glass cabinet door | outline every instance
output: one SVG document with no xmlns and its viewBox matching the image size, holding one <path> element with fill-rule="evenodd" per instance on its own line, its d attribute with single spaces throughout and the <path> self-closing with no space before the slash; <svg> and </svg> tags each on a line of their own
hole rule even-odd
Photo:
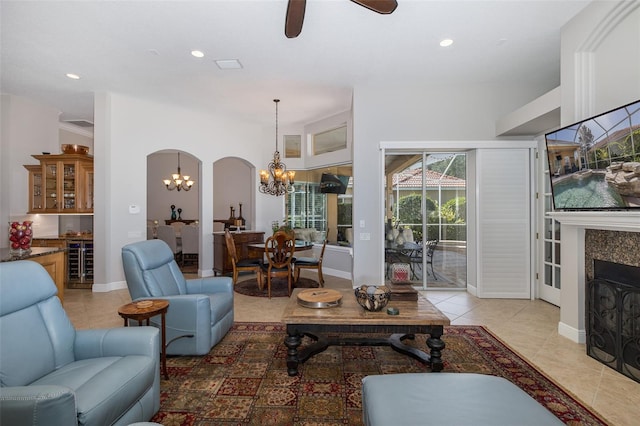
<svg viewBox="0 0 640 426">
<path fill-rule="evenodd" d="M 40 161 L 40 165 L 23 165 L 29 173 L 29 212 L 34 214 L 43 213 L 71 214 L 80 213 L 93 213 L 94 199 L 93 183 L 94 185 L 93 158 L 88 156 L 59 154 L 61 155 L 34 155 L 33 157 Z"/>
<path fill-rule="evenodd" d="M 60 195 L 58 192 L 57 180 L 57 176 L 58 170 L 57 163 L 46 163 L 44 167 L 45 194 L 45 209 L 50 210 L 58 210 L 58 199 Z"/>
<path fill-rule="evenodd" d="M 63 170 L 62 187 L 63 197 L 62 210 L 76 210 L 76 166 L 74 162 L 68 163 L 62 163 Z"/>
<path fill-rule="evenodd" d="M 93 191 L 94 183 L 94 175 L 93 170 L 89 170 L 91 171 L 86 171 L 85 176 L 85 180 L 84 207 L 89 210 L 93 210 L 94 206 L 94 195 Z"/>
<path fill-rule="evenodd" d="M 44 206 L 44 202 L 43 201 L 44 197 L 43 182 L 43 172 L 41 166 L 27 166 L 27 170 L 29 171 L 30 199 L 29 201 L 30 205 L 29 207 L 31 211 L 36 211 L 43 210 Z"/>
</svg>

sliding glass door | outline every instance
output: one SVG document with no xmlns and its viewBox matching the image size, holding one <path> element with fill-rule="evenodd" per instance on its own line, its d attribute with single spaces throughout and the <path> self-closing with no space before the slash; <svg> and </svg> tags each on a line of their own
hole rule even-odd
<svg viewBox="0 0 640 426">
<path fill-rule="evenodd" d="M 467 284 L 466 269 L 467 260 L 466 251 L 466 155 L 462 153 L 399 152 L 387 151 L 385 155 L 386 198 L 385 237 L 385 277 L 387 281 L 408 279 L 413 285 L 428 289 L 465 289 Z"/>
</svg>

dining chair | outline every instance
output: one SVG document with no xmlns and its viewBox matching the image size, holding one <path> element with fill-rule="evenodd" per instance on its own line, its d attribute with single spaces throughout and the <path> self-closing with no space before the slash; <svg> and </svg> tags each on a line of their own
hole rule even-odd
<svg viewBox="0 0 640 426">
<path fill-rule="evenodd" d="M 165 242 L 169 247 L 173 253 L 176 261 L 181 266 L 183 262 L 182 255 L 182 248 L 181 241 L 179 244 L 176 234 L 175 228 L 169 225 L 160 225 L 157 229 L 157 238 Z"/>
<path fill-rule="evenodd" d="M 324 280 L 322 272 L 322 265 L 323 257 L 326 247 L 327 241 L 325 238 L 320 254 L 319 258 L 311 257 L 296 257 L 294 264 L 295 276 L 294 282 L 297 282 L 299 279 L 300 271 L 303 269 L 316 269 L 318 272 L 319 286 L 322 287 L 324 286 Z"/>
<path fill-rule="evenodd" d="M 265 251 L 267 262 L 262 264 L 258 278 L 259 286 L 263 281 L 266 274 L 268 297 L 271 298 L 271 286 L 272 278 L 287 278 L 288 286 L 288 295 L 290 296 L 292 291 L 293 259 L 295 248 L 295 238 L 293 234 L 284 230 L 279 230 L 267 239 L 265 243 Z"/>
<path fill-rule="evenodd" d="M 193 262 L 196 264 L 198 263 L 199 253 L 199 227 L 190 225 L 186 225 L 181 228 L 182 255 L 183 259 L 183 263 L 188 260 Z"/>
<path fill-rule="evenodd" d="M 229 230 L 225 229 L 225 241 L 228 254 L 231 260 L 233 271 L 233 285 L 237 283 L 238 274 L 242 271 L 247 272 L 253 272 L 257 274 L 259 288 L 262 289 L 262 284 L 260 278 L 260 266 L 263 260 L 259 259 L 244 259 L 240 260 L 237 253 L 234 240 Z"/>
<path fill-rule="evenodd" d="M 185 225 L 185 223 L 183 222 L 173 222 L 169 225 L 172 226 L 174 228 L 177 236 L 181 236 L 181 234 L 182 230 Z"/>
</svg>

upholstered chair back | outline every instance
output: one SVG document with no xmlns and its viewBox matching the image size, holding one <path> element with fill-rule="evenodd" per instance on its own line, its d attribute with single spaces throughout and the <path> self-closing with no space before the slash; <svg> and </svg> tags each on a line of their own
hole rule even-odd
<svg viewBox="0 0 640 426">
<path fill-rule="evenodd" d="M 24 386 L 75 360 L 74 351 L 75 330 L 62 307 L 55 284 L 46 270 L 36 262 L 24 260 L 0 263 L 0 334 L 2 341 L 0 345 L 0 386 Z"/>
<path fill-rule="evenodd" d="M 137 244 L 128 245 L 122 248 L 122 255 L 124 271 L 128 287 L 132 300 L 148 297 L 157 297 L 186 294 L 186 281 L 175 259 L 172 251 L 164 241 L 156 239 Z"/>
</svg>

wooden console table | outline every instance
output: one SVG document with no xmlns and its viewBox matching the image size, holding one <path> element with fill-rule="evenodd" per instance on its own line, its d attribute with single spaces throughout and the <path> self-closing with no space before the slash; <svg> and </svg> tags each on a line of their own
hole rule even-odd
<svg viewBox="0 0 640 426">
<path fill-rule="evenodd" d="M 169 220 L 165 220 L 165 224 L 168 225 L 170 225 L 175 222 L 181 222 L 185 224 L 186 225 L 192 224 L 192 223 L 196 222 L 196 219 L 167 219 Z"/>
<path fill-rule="evenodd" d="M 397 351 L 413 357 L 424 363 L 430 364 L 432 371 L 437 372 L 443 369 L 441 354 L 446 345 L 441 339 L 445 326 L 450 324 L 450 319 L 423 297 L 419 297 L 417 301 L 390 301 L 388 306 L 399 309 L 399 315 L 388 315 L 385 309 L 378 312 L 368 312 L 357 303 L 353 290 L 341 290 L 342 298 L 340 306 L 321 309 L 308 308 L 298 305 L 297 296 L 300 289 L 296 289 L 292 294 L 283 314 L 281 321 L 286 324 L 287 336 L 284 341 L 288 349 L 287 368 L 289 376 L 297 376 L 299 363 L 303 363 L 312 356 L 325 350 L 328 346 L 337 345 L 345 346 L 354 345 L 364 345 L 373 346 L 388 345 Z M 406 339 L 413 339 L 415 334 L 429 334 L 426 341 L 430 354 L 401 342 Z M 334 337 L 325 337 L 336 333 L 389 333 L 389 337 L 378 338 L 358 337 L 352 338 Z M 301 350 L 297 350 L 304 335 L 311 337 L 316 342 Z"/>
</svg>

